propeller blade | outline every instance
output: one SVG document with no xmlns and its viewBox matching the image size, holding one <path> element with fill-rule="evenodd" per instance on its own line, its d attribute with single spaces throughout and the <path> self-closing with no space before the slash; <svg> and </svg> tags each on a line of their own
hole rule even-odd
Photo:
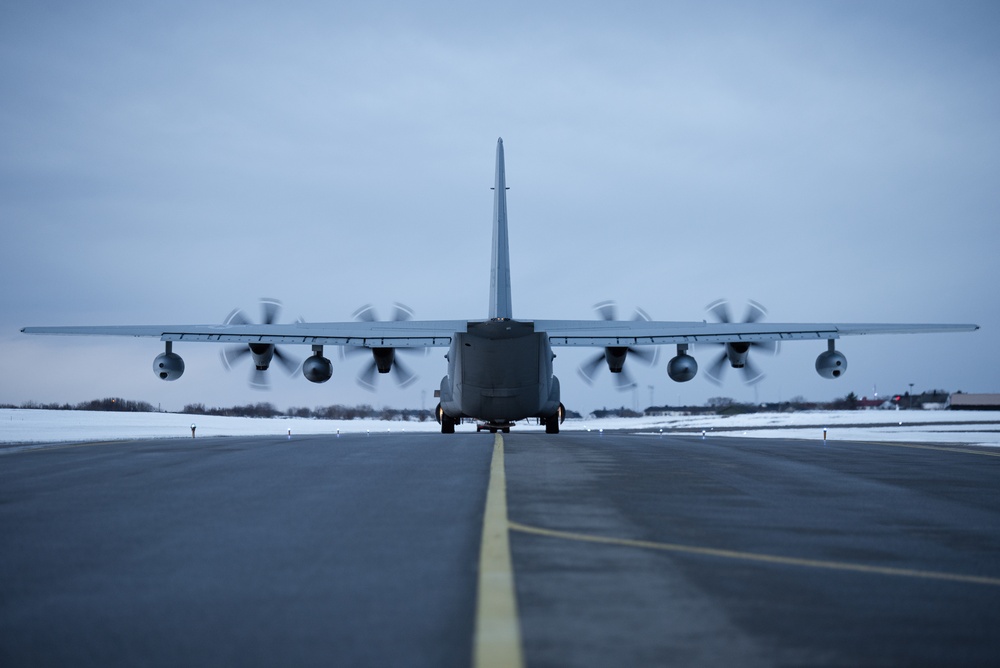
<svg viewBox="0 0 1000 668">
<path fill-rule="evenodd" d="M 763 319 L 767 314 L 766 307 L 755 301 L 749 299 L 746 313 L 743 320 L 744 323 L 755 323 Z"/>
<path fill-rule="evenodd" d="M 270 378 L 266 371 L 254 368 L 251 374 L 250 384 L 254 389 L 267 390 L 270 386 Z"/>
<path fill-rule="evenodd" d="M 240 308 L 236 308 L 231 312 L 224 321 L 224 324 L 229 325 L 245 325 L 252 324 L 246 316 L 246 315 Z"/>
<path fill-rule="evenodd" d="M 392 320 L 397 322 L 408 321 L 414 317 L 414 311 L 407 306 L 398 302 L 395 302 Z"/>
<path fill-rule="evenodd" d="M 628 347 L 626 360 L 630 359 L 634 357 L 648 365 L 653 364 L 657 358 L 657 349 L 648 347 Z"/>
<path fill-rule="evenodd" d="M 376 388 L 377 367 L 373 358 L 370 362 L 365 365 L 357 377 L 357 381 L 363 388 L 374 392 Z"/>
<path fill-rule="evenodd" d="M 378 321 L 377 312 L 372 304 L 367 304 L 360 307 L 352 314 L 352 318 L 357 321 L 366 322 L 373 322 Z"/>
<path fill-rule="evenodd" d="M 580 365 L 578 369 L 581 376 L 589 383 L 594 383 L 594 375 L 599 367 L 605 362 L 605 355 L 603 351 L 590 358 Z"/>
<path fill-rule="evenodd" d="M 743 379 L 746 384 L 751 385 L 755 384 L 761 381 L 765 376 L 764 372 L 751 362 L 749 354 L 742 369 L 744 378 Z"/>
<path fill-rule="evenodd" d="M 649 348 L 629 348 L 630 354 L 634 353 L 645 363 L 650 366 L 654 365 L 658 359 L 660 350 L 659 346 L 651 347 L 651 353 Z M 632 319 L 634 322 L 651 321 L 652 319 L 644 309 L 636 307 Z"/>
<path fill-rule="evenodd" d="M 607 300 L 594 305 L 594 309 L 600 318 L 606 321 L 611 321 L 616 319 L 617 306 L 615 300 Z"/>
<path fill-rule="evenodd" d="M 628 390 L 638 386 L 629 372 L 623 368 L 621 372 L 612 374 L 617 390 Z"/>
<path fill-rule="evenodd" d="M 728 303 L 725 299 L 720 299 L 706 306 L 707 311 L 713 315 L 720 323 L 729 323 L 732 321 Z"/>
<path fill-rule="evenodd" d="M 341 359 L 346 359 L 350 357 L 355 357 L 362 354 L 371 355 L 370 349 L 364 346 L 348 345 L 340 346 Z"/>
<path fill-rule="evenodd" d="M 632 320 L 635 321 L 650 321 L 652 320 L 646 311 L 638 307 L 637 307 L 633 315 Z"/>
<path fill-rule="evenodd" d="M 761 342 L 755 342 L 751 343 L 751 347 L 771 355 L 777 354 L 780 348 L 780 342 L 776 341 L 763 341 Z"/>
<path fill-rule="evenodd" d="M 270 325 L 275 323 L 281 310 L 281 302 L 275 299 L 261 298 L 262 319 L 262 323 Z"/>
<path fill-rule="evenodd" d="M 301 367 L 302 361 L 297 357 L 281 351 L 279 347 L 275 346 L 273 359 L 278 361 L 289 375 L 295 375 Z"/>
<path fill-rule="evenodd" d="M 248 346 L 244 345 L 234 345 L 230 346 L 227 346 L 222 349 L 221 354 L 224 366 L 229 370 L 232 370 L 238 360 L 250 354 L 250 350 Z"/>
<path fill-rule="evenodd" d="M 405 388 L 416 382 L 418 376 L 406 365 L 401 361 L 397 355 L 394 361 L 391 369 L 394 375 L 394 378 L 401 388 Z"/>
<path fill-rule="evenodd" d="M 728 365 L 728 356 L 724 350 L 712 363 L 705 371 L 706 377 L 715 384 L 721 384 L 724 372 Z"/>
</svg>

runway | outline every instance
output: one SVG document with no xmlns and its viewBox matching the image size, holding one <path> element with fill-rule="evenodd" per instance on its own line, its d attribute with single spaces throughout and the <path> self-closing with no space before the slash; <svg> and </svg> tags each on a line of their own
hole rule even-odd
<svg viewBox="0 0 1000 668">
<path fill-rule="evenodd" d="M 681 665 L 994 665 L 1000 652 L 1000 577 L 1000 453 L 980 448 L 809 442 L 596 433 L 545 434 L 517 429 L 501 439 L 516 619 L 526 666 Z M 331 437 L 182 439 L 63 446 L 0 455 L 0 661 L 1 665 L 346 665 L 469 666 L 473 659 L 480 546 L 494 437 L 486 434 L 407 434 Z"/>
</svg>

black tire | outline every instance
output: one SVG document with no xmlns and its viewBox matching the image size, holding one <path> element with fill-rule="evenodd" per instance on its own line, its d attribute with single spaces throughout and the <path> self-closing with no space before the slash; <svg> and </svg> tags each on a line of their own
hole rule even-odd
<svg viewBox="0 0 1000 668">
<path fill-rule="evenodd" d="M 559 424 L 558 415 L 555 415 L 545 419 L 545 432 L 548 434 L 559 434 Z"/>
<path fill-rule="evenodd" d="M 456 421 L 447 415 L 442 413 L 441 418 L 441 434 L 451 434 L 455 433 L 455 429 Z"/>
</svg>

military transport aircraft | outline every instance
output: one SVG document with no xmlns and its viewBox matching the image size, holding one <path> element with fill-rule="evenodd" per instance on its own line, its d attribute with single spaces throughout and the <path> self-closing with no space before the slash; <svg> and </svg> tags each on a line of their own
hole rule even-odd
<svg viewBox="0 0 1000 668">
<path fill-rule="evenodd" d="M 591 371 L 604 362 L 612 373 L 621 374 L 628 354 L 643 358 L 653 346 L 676 345 L 676 355 L 667 363 L 667 375 L 677 383 L 694 379 L 699 367 L 688 348 L 693 344 L 712 343 L 724 345 L 724 351 L 708 372 L 716 377 L 727 361 L 733 368 L 748 370 L 751 348 L 772 349 L 780 341 L 813 340 L 827 344 L 816 360 L 815 369 L 823 378 L 839 378 L 847 368 L 846 356 L 835 348 L 837 338 L 850 335 L 973 331 L 979 328 L 973 324 L 797 324 L 760 322 L 761 308 L 753 306 L 744 322 L 731 322 L 724 304 L 709 307 L 721 323 L 654 321 L 643 316 L 632 320 L 616 320 L 609 305 L 598 306 L 604 320 L 515 320 L 512 308 L 503 141 L 499 138 L 496 151 L 491 272 L 488 317 L 484 319 L 441 321 L 410 320 L 408 313 L 392 321 L 376 321 L 369 316 L 353 322 L 274 324 L 275 305 L 265 303 L 265 323 L 253 324 L 236 312 L 222 325 L 27 327 L 20 331 L 30 334 L 110 335 L 160 338 L 166 349 L 153 360 L 153 372 L 163 380 L 174 381 L 184 373 L 184 362 L 172 348 L 174 342 L 202 342 L 236 344 L 235 351 L 223 355 L 227 359 L 250 354 L 259 374 L 266 371 L 274 359 L 287 366 L 289 358 L 276 347 L 281 344 L 312 346 L 312 355 L 301 364 L 302 373 L 310 382 L 323 383 L 332 377 L 333 364 L 324 354 L 324 345 L 371 351 L 375 370 L 384 374 L 393 370 L 397 350 L 447 346 L 447 374 L 440 383 L 440 402 L 435 411 L 443 433 L 453 433 L 461 418 L 475 418 L 492 431 L 509 429 L 516 420 L 536 417 L 549 433 L 557 433 L 564 415 L 558 378 L 553 374 L 553 346 L 585 346 L 603 348 L 603 354 L 589 366 Z"/>
</svg>

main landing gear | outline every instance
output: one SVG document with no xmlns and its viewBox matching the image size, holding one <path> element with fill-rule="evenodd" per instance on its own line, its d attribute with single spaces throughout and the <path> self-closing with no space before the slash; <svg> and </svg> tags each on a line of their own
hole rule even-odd
<svg viewBox="0 0 1000 668">
<path fill-rule="evenodd" d="M 545 426 L 545 430 L 547 434 L 559 434 L 559 426 L 565 419 L 565 407 L 560 402 L 556 414 L 549 417 L 541 419 Z"/>
<path fill-rule="evenodd" d="M 450 417 L 445 414 L 442 414 L 441 419 L 441 434 L 453 434 L 455 431 L 455 427 L 458 421 Z"/>
</svg>

